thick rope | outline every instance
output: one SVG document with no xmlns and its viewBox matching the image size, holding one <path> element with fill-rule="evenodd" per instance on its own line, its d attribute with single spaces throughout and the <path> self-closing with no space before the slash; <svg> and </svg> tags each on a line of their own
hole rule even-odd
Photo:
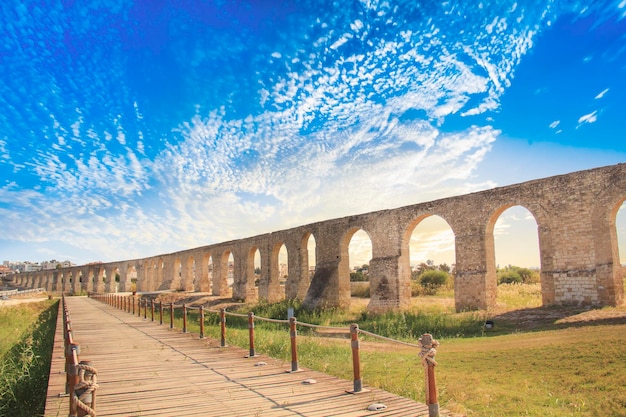
<svg viewBox="0 0 626 417">
<path fill-rule="evenodd" d="M 277 323 L 284 323 L 288 324 L 289 322 L 288 320 L 274 319 L 267 318 L 256 316 L 254 316 L 255 320 Z"/>
<path fill-rule="evenodd" d="M 406 342 L 401 341 L 372 333 L 358 328 L 358 332 L 369 336 L 396 343 L 412 347 L 420 348 L 421 350 L 421 345 L 418 345 Z"/>
<path fill-rule="evenodd" d="M 387 341 L 421 349 L 423 346 L 394 339 L 366 331 L 359 328 L 358 332 L 369 336 Z M 297 325 L 316 329 L 329 330 L 338 330 L 349 333 L 350 329 L 343 327 L 325 326 L 312 324 L 298 321 Z M 254 315 L 254 319 L 257 320 L 269 322 L 289 324 L 289 320 L 275 319 L 266 318 Z M 224 311 L 225 315 L 244 318 L 248 318 L 248 314 L 241 314 Z M 205 312 L 219 314 L 222 312 L 210 309 L 206 309 Z"/>
<path fill-rule="evenodd" d="M 332 330 L 339 330 L 344 331 L 347 333 L 351 332 L 349 328 L 339 327 L 327 326 L 317 325 L 301 322 L 296 323 L 304 327 L 308 327 L 317 329 Z"/>
<path fill-rule="evenodd" d="M 74 392 L 80 390 L 84 390 L 80 396 L 76 396 L 76 401 L 77 407 L 88 413 L 92 417 L 96 417 L 96 411 L 83 402 L 98 389 L 97 378 L 97 370 L 93 367 L 83 364 L 79 364 L 75 366 L 78 371 L 79 381 L 74 388 Z M 91 372 L 91 377 L 88 382 L 85 378 L 85 372 Z"/>
</svg>

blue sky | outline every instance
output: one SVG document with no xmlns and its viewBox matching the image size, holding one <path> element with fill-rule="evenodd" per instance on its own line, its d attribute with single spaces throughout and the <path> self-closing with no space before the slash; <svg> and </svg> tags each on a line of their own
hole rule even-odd
<svg viewBox="0 0 626 417">
<path fill-rule="evenodd" d="M 77 263 L 138 258 L 259 234 L 330 218 L 417 203 L 523 181 L 626 161 L 625 128 L 626 108 L 626 1 L 495 1 L 471 2 L 363 1 L 359 2 L 299 1 L 85 0 L 42 1 L 6 0 L 0 6 L 0 259 L 15 261 L 70 260 Z M 523 212 L 510 209 L 497 226 L 497 263 L 536 266 L 537 259 L 523 255 L 537 240 L 534 222 Z M 420 257 L 450 262 L 452 243 L 440 226 L 425 226 L 414 235 Z M 626 239 L 625 209 L 618 216 L 618 234 Z"/>
</svg>

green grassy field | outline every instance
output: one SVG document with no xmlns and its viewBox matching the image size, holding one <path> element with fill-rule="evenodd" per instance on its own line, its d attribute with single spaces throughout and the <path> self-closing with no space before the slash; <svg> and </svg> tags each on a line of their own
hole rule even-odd
<svg viewBox="0 0 626 417">
<path fill-rule="evenodd" d="M 58 302 L 45 300 L 40 302 L 27 303 L 16 306 L 0 308 L 0 416 L 13 417 L 28 417 L 43 415 L 56 321 Z"/>
</svg>

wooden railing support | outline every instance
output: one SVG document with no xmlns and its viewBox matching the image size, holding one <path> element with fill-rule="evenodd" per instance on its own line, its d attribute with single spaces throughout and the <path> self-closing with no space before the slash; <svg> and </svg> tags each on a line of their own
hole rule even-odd
<svg viewBox="0 0 626 417">
<path fill-rule="evenodd" d="M 226 319 L 225 308 L 221 308 L 220 311 L 220 321 L 221 333 L 220 346 L 225 348 L 226 344 Z"/>
<path fill-rule="evenodd" d="M 435 361 L 436 349 L 439 345 L 439 342 L 432 338 L 431 334 L 425 333 L 419 339 L 421 350 L 419 355 L 422 359 L 422 363 L 425 371 L 425 391 L 426 403 L 429 409 L 429 417 L 439 417 L 439 406 L 437 396 L 437 392 L 435 376 L 435 367 L 438 363 Z"/>
<path fill-rule="evenodd" d="M 291 368 L 290 372 L 296 372 L 300 371 L 298 364 L 297 343 L 296 344 L 297 332 L 297 321 L 295 317 L 290 317 L 289 322 L 290 331 L 291 351 L 291 355 L 292 359 L 291 364 Z"/>
<path fill-rule="evenodd" d="M 200 334 L 200 336 L 199 336 L 201 339 L 205 337 L 204 328 L 204 320 L 205 322 L 204 313 L 204 307 L 201 305 L 199 308 Z"/>
</svg>

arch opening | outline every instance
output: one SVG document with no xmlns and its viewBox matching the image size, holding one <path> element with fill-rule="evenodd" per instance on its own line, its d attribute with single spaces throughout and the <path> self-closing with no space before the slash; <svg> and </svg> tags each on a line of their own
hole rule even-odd
<svg viewBox="0 0 626 417">
<path fill-rule="evenodd" d="M 309 232 L 305 232 L 300 243 L 299 266 L 299 271 L 291 279 L 286 289 L 287 297 L 290 298 L 296 298 L 301 300 L 305 299 L 315 272 L 317 256 L 316 253 L 317 247 L 315 238 L 313 234 Z"/>
<path fill-rule="evenodd" d="M 347 297 L 348 306 L 352 296 L 359 298 L 370 298 L 371 293 L 370 282 L 370 264 L 373 257 L 372 242 L 369 234 L 362 229 L 355 228 L 349 231 L 344 238 L 341 250 L 342 255 L 339 267 L 339 293 L 340 300 Z"/>
<path fill-rule="evenodd" d="M 289 277 L 289 271 L 288 252 L 286 247 L 284 243 L 280 247 L 278 254 L 278 279 L 282 294 L 285 294 L 286 283 Z"/>
<path fill-rule="evenodd" d="M 454 279 L 456 259 L 455 246 L 455 238 L 453 230 L 445 219 L 437 215 L 426 215 L 416 219 L 409 225 L 410 236 L 405 244 L 408 248 L 409 256 L 411 287 L 411 297 L 420 297 L 424 296 L 437 297 L 438 301 L 445 300 L 445 309 L 454 309 Z M 423 303 L 424 299 L 418 302 Z"/>
<path fill-rule="evenodd" d="M 488 262 L 488 277 L 494 276 L 497 286 L 496 301 L 499 306 L 514 308 L 530 308 L 542 306 L 541 265 L 539 243 L 538 225 L 535 216 L 525 207 L 520 205 L 501 207 L 493 217 L 491 224 L 493 225 L 490 231 L 493 238 L 493 262 Z"/>
<path fill-rule="evenodd" d="M 254 281 L 254 287 L 258 289 L 259 285 L 260 285 L 261 275 L 261 256 L 260 251 L 257 247 L 253 248 L 254 252 L 252 258 L 253 264 L 252 262 L 253 274 L 252 274 Z"/>
<path fill-rule="evenodd" d="M 625 275 L 624 278 L 626 279 L 626 259 L 626 198 L 620 206 L 617 212 L 615 221 L 616 227 L 618 244 L 618 248 L 620 263 L 622 267 L 622 271 Z"/>
</svg>

